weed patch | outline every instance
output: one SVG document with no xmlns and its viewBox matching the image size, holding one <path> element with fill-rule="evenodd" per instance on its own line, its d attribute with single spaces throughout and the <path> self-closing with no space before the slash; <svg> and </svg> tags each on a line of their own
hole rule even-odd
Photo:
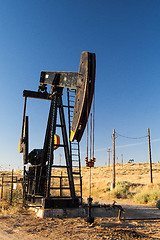
<svg viewBox="0 0 160 240">
<path fill-rule="evenodd" d="M 121 181 L 123 182 L 117 182 L 116 186 L 115 187 L 111 192 L 116 198 L 127 198 L 127 195 L 128 197 L 131 193 L 130 194 L 129 189 L 131 185 L 132 184 L 126 181 Z"/>
<path fill-rule="evenodd" d="M 160 197 L 160 185 L 154 185 L 156 186 L 151 187 L 153 186 L 149 186 L 143 189 L 141 189 L 141 192 L 136 193 L 134 197 L 134 201 L 142 204 L 151 203 L 156 203 L 158 199 L 159 201 Z"/>
</svg>

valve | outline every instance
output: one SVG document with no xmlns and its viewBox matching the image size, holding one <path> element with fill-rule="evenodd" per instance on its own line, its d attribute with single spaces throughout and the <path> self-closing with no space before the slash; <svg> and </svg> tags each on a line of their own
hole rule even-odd
<svg viewBox="0 0 160 240">
<path fill-rule="evenodd" d="M 94 223 L 94 217 L 91 216 L 92 200 L 94 200 L 90 197 L 86 200 L 88 200 L 88 215 L 86 219 L 86 223 L 87 222 L 91 224 Z"/>
<path fill-rule="evenodd" d="M 94 164 L 96 160 L 96 158 L 94 158 L 94 157 L 88 160 L 88 157 L 85 158 L 86 163 L 86 167 L 94 167 Z"/>
</svg>

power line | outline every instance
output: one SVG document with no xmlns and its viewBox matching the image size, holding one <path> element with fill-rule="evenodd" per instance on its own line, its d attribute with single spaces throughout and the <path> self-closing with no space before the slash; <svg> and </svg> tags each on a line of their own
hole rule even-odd
<svg viewBox="0 0 160 240">
<path fill-rule="evenodd" d="M 119 136 L 124 138 L 133 139 L 140 139 L 147 138 L 149 136 L 147 135 L 139 137 L 133 137 L 125 136 L 116 132 L 116 136 L 119 137 Z"/>
</svg>

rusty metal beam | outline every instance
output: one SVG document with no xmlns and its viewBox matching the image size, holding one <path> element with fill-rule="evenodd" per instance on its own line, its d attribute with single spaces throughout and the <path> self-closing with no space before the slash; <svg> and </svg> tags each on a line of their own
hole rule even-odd
<svg viewBox="0 0 160 240">
<path fill-rule="evenodd" d="M 41 72 L 40 81 L 40 85 L 47 84 L 48 84 L 54 87 L 58 87 L 76 89 L 77 87 L 81 87 L 82 81 L 82 75 L 77 72 L 63 72 L 47 71 L 43 71 Z"/>
<path fill-rule="evenodd" d="M 51 95 L 53 95 L 46 92 L 42 92 L 34 91 L 24 90 L 23 93 L 23 97 L 35 98 L 38 99 L 51 100 Z"/>
</svg>

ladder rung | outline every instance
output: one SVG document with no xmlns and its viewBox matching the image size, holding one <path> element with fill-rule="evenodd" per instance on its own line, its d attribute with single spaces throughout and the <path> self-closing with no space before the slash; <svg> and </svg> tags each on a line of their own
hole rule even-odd
<svg viewBox="0 0 160 240">
<path fill-rule="evenodd" d="M 51 176 L 51 178 L 68 178 L 68 176 Z"/>
<path fill-rule="evenodd" d="M 57 105 L 57 107 L 61 108 L 62 107 L 67 107 L 65 108 L 71 107 L 72 109 L 72 106 L 64 105 Z"/>
<path fill-rule="evenodd" d="M 66 189 L 67 190 L 71 188 L 67 187 L 60 187 L 62 188 L 58 187 L 50 187 L 50 189 L 58 189 L 56 190 L 64 189 L 62 190 Z"/>
<path fill-rule="evenodd" d="M 56 127 L 64 127 L 64 125 L 58 124 L 56 124 Z"/>
<path fill-rule="evenodd" d="M 79 172 L 72 172 L 72 174 L 77 174 L 77 175 L 81 173 Z"/>
</svg>

